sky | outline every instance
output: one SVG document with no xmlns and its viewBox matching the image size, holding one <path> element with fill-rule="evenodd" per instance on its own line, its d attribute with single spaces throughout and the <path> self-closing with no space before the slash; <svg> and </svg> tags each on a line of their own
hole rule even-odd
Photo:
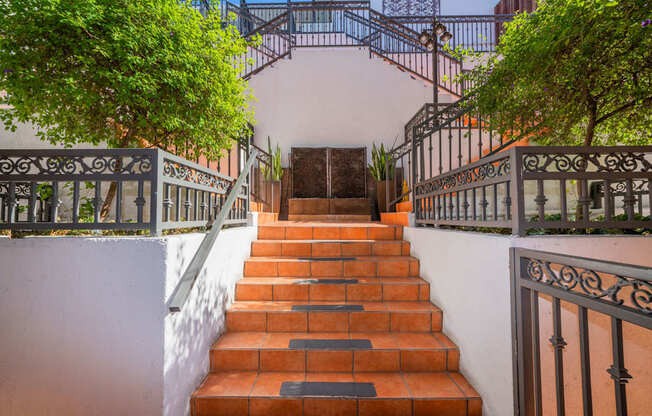
<svg viewBox="0 0 652 416">
<path fill-rule="evenodd" d="M 442 9 L 441 14 L 446 15 L 471 15 L 475 14 L 480 15 L 484 15 L 493 14 L 494 7 L 498 2 L 498 0 L 440 0 L 441 8 Z"/>
</svg>

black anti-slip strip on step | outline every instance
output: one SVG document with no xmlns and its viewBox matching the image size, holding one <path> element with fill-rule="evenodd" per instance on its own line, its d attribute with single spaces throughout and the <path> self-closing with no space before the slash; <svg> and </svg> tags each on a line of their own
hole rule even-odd
<svg viewBox="0 0 652 416">
<path fill-rule="evenodd" d="M 364 311 L 363 305 L 358 305 L 352 304 L 350 305 L 292 305 L 292 311 L 308 311 L 312 312 L 321 311 Z"/>
<path fill-rule="evenodd" d="M 304 261 L 352 261 L 357 259 L 354 257 L 300 257 L 297 259 Z"/>
<path fill-rule="evenodd" d="M 305 396 L 330 397 L 355 397 L 372 398 L 377 396 L 374 384 L 370 383 L 342 382 L 283 382 L 280 391 L 280 396 L 290 397 Z"/>
<path fill-rule="evenodd" d="M 289 343 L 289 349 L 300 350 L 367 350 L 372 349 L 372 345 L 369 339 L 291 339 Z"/>
<path fill-rule="evenodd" d="M 298 280 L 293 282 L 293 284 L 357 284 L 359 280 L 355 279 L 304 279 L 302 280 Z"/>
</svg>

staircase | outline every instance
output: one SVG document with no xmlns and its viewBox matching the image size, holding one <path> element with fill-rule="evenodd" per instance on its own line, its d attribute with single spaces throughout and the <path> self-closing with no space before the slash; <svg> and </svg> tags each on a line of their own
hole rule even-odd
<svg viewBox="0 0 652 416">
<path fill-rule="evenodd" d="M 236 18 L 231 22 L 244 37 L 253 42 L 239 61 L 241 78 L 247 79 L 280 60 L 291 58 L 292 48 L 335 47 L 364 47 L 369 48 L 370 57 L 376 57 L 417 79 L 433 84 L 434 75 L 432 53 L 419 43 L 419 33 L 395 19 L 371 9 L 368 2 L 343 1 L 323 4 L 309 2 L 293 4 L 291 11 L 282 6 L 249 5 L 246 9 L 224 1 L 225 13 Z M 440 91 L 449 93 L 459 98 L 463 95 L 463 87 L 453 80 L 463 72 L 462 62 L 440 49 L 438 53 L 439 85 Z M 258 38 L 261 42 L 254 46 L 253 41 Z"/>
<path fill-rule="evenodd" d="M 442 332 L 442 311 L 429 302 L 430 285 L 419 277 L 419 260 L 410 256 L 410 244 L 402 239 L 403 227 L 373 223 L 278 223 L 258 226 L 258 240 L 252 243 L 252 256 L 244 265 L 244 277 L 237 285 L 234 303 L 226 311 L 226 331 L 213 346 L 210 355 L 210 372 L 191 398 L 192 416 L 275 416 L 381 415 L 420 416 L 481 416 L 481 398 L 459 372 L 459 350 Z"/>
</svg>

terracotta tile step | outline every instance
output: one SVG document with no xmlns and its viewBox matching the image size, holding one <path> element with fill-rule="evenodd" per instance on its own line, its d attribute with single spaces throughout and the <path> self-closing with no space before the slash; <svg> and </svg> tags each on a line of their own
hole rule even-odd
<svg viewBox="0 0 652 416">
<path fill-rule="evenodd" d="M 261 373 L 252 372 L 223 372 L 209 374 L 191 398 L 192 416 L 323 416 L 327 415 L 350 416 L 375 416 L 384 415 L 407 416 L 481 416 L 482 404 L 479 395 L 467 381 L 458 372 L 444 372 L 336 373 L 272 372 Z M 281 396 L 280 391 L 284 382 L 371 383 L 376 394 L 374 398 L 307 396 Z"/>
<path fill-rule="evenodd" d="M 381 372 L 404 371 L 414 372 L 433 371 L 457 371 L 459 367 L 459 352 L 456 346 L 442 333 L 310 333 L 229 332 L 223 335 L 212 347 L 210 359 L 212 372 L 227 371 L 295 371 L 318 372 Z M 338 342 L 354 340 L 370 342 L 372 349 L 330 348 L 323 344 L 320 349 L 310 348 L 290 348 L 290 343 L 297 340 L 317 340 L 322 344 L 331 340 Z"/>
<path fill-rule="evenodd" d="M 253 331 L 264 332 L 439 332 L 442 327 L 442 312 L 429 302 L 330 302 L 326 301 L 304 302 L 236 302 L 226 311 L 226 329 L 230 332 L 249 332 Z M 362 311 L 301 311 L 293 310 L 292 305 L 361 305 Z"/>
<path fill-rule="evenodd" d="M 328 241 L 306 240 L 259 240 L 252 243 L 251 251 L 251 255 L 255 257 L 267 257 L 271 256 L 280 257 L 336 257 L 359 256 L 410 256 L 410 243 L 405 241 L 395 240 L 364 240 L 344 241 L 332 240 Z"/>
<path fill-rule="evenodd" d="M 403 240 L 403 226 L 395 225 L 389 225 L 377 223 L 357 223 L 343 222 L 339 223 L 327 222 L 277 222 L 279 223 L 260 225 L 258 228 L 258 239 L 261 240 Z"/>
<path fill-rule="evenodd" d="M 256 278 L 249 277 L 240 280 L 236 285 L 235 301 L 365 301 L 369 302 L 392 301 L 426 301 L 430 299 L 430 286 L 428 282 L 417 277 L 397 278 L 291 278 Z"/>
<path fill-rule="evenodd" d="M 248 277 L 271 276 L 285 277 L 352 276 L 369 277 L 380 276 L 389 277 L 396 276 L 400 277 L 419 276 L 419 260 L 409 256 L 357 256 L 355 257 L 329 258 L 323 261 L 314 259 L 297 257 L 291 258 L 269 257 L 252 257 L 245 261 L 244 268 L 244 276 Z"/>
</svg>

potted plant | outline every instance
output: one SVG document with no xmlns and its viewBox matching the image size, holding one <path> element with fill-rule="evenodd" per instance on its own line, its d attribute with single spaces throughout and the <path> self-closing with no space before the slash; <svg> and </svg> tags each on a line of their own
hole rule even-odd
<svg viewBox="0 0 652 416">
<path fill-rule="evenodd" d="M 372 150 L 372 159 L 369 165 L 369 169 L 372 176 L 376 181 L 377 197 L 378 206 L 380 212 L 388 212 L 387 200 L 392 201 L 396 198 L 396 186 L 394 176 L 395 167 L 391 158 L 391 154 L 386 151 L 382 142 L 379 148 L 374 143 Z M 387 193 L 389 187 L 389 196 Z"/>
<path fill-rule="evenodd" d="M 280 147 L 278 144 L 274 150 L 272 149 L 270 137 L 268 135 L 268 152 L 270 156 L 270 166 L 265 166 L 262 168 L 264 180 L 265 198 L 265 202 L 269 207 L 270 212 L 275 213 L 280 213 L 281 181 L 283 171 L 281 163 L 281 152 Z"/>
</svg>

